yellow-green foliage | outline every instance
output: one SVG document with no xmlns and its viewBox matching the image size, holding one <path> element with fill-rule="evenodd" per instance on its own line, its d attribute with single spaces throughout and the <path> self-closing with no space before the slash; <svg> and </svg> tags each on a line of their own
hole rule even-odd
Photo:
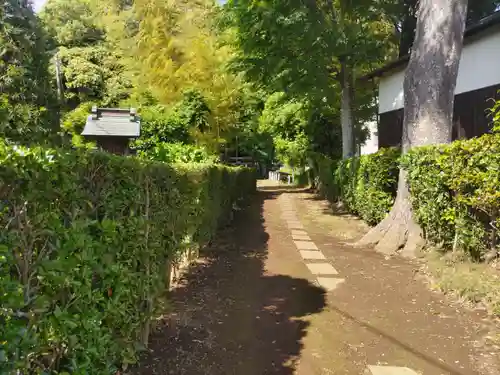
<svg viewBox="0 0 500 375">
<path fill-rule="evenodd" d="M 122 363 L 134 363 L 142 329 L 157 311 L 165 291 L 167 263 L 177 257 L 188 247 L 203 245 L 212 237 L 218 224 L 227 219 L 234 203 L 255 190 L 255 178 L 252 170 L 205 164 L 172 165 L 97 152 L 44 149 L 21 149 L 0 144 L 1 235 L 0 250 L 0 374 L 29 373 L 114 374 Z"/>
<path fill-rule="evenodd" d="M 197 134 L 197 139 L 204 144 L 218 143 L 225 132 L 231 129 L 236 121 L 234 107 L 243 86 L 239 78 L 227 71 L 226 65 L 233 53 L 230 47 L 222 45 L 215 32 L 215 10 L 214 3 L 209 1 L 190 2 L 178 1 L 137 0 L 131 9 L 120 12 L 114 23 L 115 27 L 108 35 L 125 50 L 125 61 L 135 87 L 134 92 L 150 92 L 159 103 L 165 105 L 173 105 L 181 100 L 186 90 L 195 90 L 205 98 L 210 109 L 206 131 Z"/>
</svg>

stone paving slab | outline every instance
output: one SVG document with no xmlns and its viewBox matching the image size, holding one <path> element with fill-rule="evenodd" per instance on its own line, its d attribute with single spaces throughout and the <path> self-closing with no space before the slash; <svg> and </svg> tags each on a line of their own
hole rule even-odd
<svg viewBox="0 0 500 375">
<path fill-rule="evenodd" d="M 418 375 L 418 373 L 406 367 L 383 366 L 368 366 L 368 370 L 367 375 Z"/>
<path fill-rule="evenodd" d="M 312 274 L 317 275 L 338 275 L 338 271 L 329 263 L 308 263 L 306 265 Z"/>
<path fill-rule="evenodd" d="M 306 236 L 309 234 L 306 231 L 302 230 L 292 230 L 294 229 L 291 230 L 292 236 L 295 235 L 302 236 L 300 235 L 304 236 Z"/>
<path fill-rule="evenodd" d="M 307 235 L 293 235 L 292 233 L 292 236 L 293 240 L 298 241 L 311 241 L 310 237 Z"/>
<path fill-rule="evenodd" d="M 304 229 L 304 225 L 303 227 L 302 223 L 298 222 L 287 222 L 288 227 L 291 229 Z"/>
<path fill-rule="evenodd" d="M 301 250 L 300 253 L 303 259 L 318 260 L 322 260 L 326 259 L 324 255 L 319 251 L 303 250 Z"/>
<path fill-rule="evenodd" d="M 296 240 L 298 241 L 294 241 L 294 242 L 296 246 L 299 250 L 319 250 L 317 246 L 311 241 L 304 241 Z"/>
</svg>

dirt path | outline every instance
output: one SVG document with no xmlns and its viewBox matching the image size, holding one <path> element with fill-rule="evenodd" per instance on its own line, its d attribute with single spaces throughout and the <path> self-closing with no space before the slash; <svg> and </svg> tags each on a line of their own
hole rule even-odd
<svg viewBox="0 0 500 375">
<path fill-rule="evenodd" d="M 412 375 L 416 374 L 487 375 L 500 374 L 498 353 L 476 348 L 489 329 L 482 312 L 470 311 L 446 301 L 441 295 L 431 292 L 418 276 L 416 265 L 401 259 L 386 259 L 370 250 L 354 249 L 342 243 L 362 234 L 366 227 L 359 221 L 346 215 L 332 215 L 328 206 L 308 193 L 264 188 L 250 207 L 237 215 L 233 227 L 222 232 L 216 243 L 204 252 L 200 261 L 187 272 L 182 284 L 172 292 L 172 312 L 152 338 L 149 354 L 143 358 L 135 374 L 181 374 L 240 375 L 289 374 L 310 375 L 333 374 Z"/>
</svg>

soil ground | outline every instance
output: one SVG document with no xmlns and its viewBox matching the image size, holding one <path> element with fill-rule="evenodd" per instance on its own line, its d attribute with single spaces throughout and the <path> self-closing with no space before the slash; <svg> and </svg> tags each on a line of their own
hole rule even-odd
<svg viewBox="0 0 500 375">
<path fill-rule="evenodd" d="M 165 316 L 152 336 L 149 351 L 142 359 L 134 374 L 217 375 L 292 375 L 362 374 L 385 375 L 414 374 L 489 375 L 500 374 L 500 351 L 486 342 L 492 326 L 484 311 L 468 309 L 429 289 L 415 262 L 397 257 L 386 258 L 370 249 L 353 248 L 347 243 L 360 237 L 368 229 L 359 219 L 331 209 L 330 205 L 304 190 L 279 187 L 263 184 L 254 200 L 245 210 L 238 212 L 231 227 L 224 229 L 213 244 L 202 252 L 200 259 L 185 272 L 181 283 L 171 293 L 171 312 Z M 286 215 L 296 216 L 311 242 L 293 242 L 291 220 Z M 335 268 L 335 275 L 321 278 L 310 271 L 311 263 L 328 263 Z M 304 253 L 297 248 L 312 243 L 326 259 L 319 261 L 304 260 Z"/>
</svg>

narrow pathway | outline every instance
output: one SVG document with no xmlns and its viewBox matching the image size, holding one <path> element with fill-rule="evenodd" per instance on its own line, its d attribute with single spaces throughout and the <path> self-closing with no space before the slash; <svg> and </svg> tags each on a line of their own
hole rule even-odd
<svg viewBox="0 0 500 375">
<path fill-rule="evenodd" d="M 416 277 L 415 266 L 406 260 L 385 258 L 367 249 L 354 249 L 342 243 L 361 234 L 365 229 L 362 223 L 347 216 L 329 214 L 324 203 L 301 191 L 288 191 L 264 187 L 252 205 L 237 215 L 233 226 L 221 232 L 220 236 L 185 275 L 181 284 L 171 294 L 171 313 L 160 320 L 149 351 L 133 374 L 246 375 L 282 374 L 315 375 L 340 374 L 353 375 L 440 375 L 487 375 L 500 374 L 496 361 L 498 353 L 479 351 L 476 347 L 488 329 L 481 312 L 473 312 L 452 304 L 439 295 L 428 290 L 423 281 Z"/>
</svg>

